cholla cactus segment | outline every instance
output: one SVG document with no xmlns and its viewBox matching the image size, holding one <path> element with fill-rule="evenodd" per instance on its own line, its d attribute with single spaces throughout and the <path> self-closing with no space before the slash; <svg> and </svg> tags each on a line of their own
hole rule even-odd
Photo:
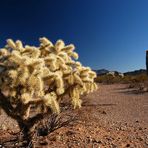
<svg viewBox="0 0 148 148">
<path fill-rule="evenodd" d="M 16 48 L 21 51 L 23 52 L 23 45 L 21 41 L 19 40 L 17 40 L 16 43 Z"/>
<path fill-rule="evenodd" d="M 16 45 L 12 39 L 8 39 L 7 41 L 8 47 L 13 48 L 11 49 L 16 49 Z"/>
<path fill-rule="evenodd" d="M 9 55 L 9 51 L 7 49 L 3 48 L 1 49 L 0 50 L 0 57 L 2 57 L 0 58 L 5 57 Z"/>
<path fill-rule="evenodd" d="M 23 93 L 21 96 L 21 101 L 24 103 L 22 104 L 27 104 L 31 99 L 31 94 L 30 94 L 26 92 L 27 93 Z"/>
<path fill-rule="evenodd" d="M 24 46 L 20 40 L 14 41 L 10 39 L 7 40 L 7 44 L 4 48 L 0 49 L 0 62 L 7 68 L 0 72 L 0 89 L 3 94 L 6 94 L 5 91 L 7 90 L 7 97 L 11 97 L 11 102 L 17 106 L 20 101 L 26 108 L 22 108 L 23 112 L 23 116 L 28 117 L 29 115 L 31 105 L 33 105 L 37 102 L 37 98 L 40 98 L 40 102 L 44 107 L 51 108 L 52 111 L 58 113 L 60 112 L 59 104 L 58 100 L 64 95 L 67 94 L 71 97 L 74 108 L 81 107 L 82 102 L 80 98 L 82 94 L 91 92 L 97 89 L 97 85 L 93 82 L 96 75 L 89 67 L 85 67 L 79 62 L 75 60 L 78 59 L 78 53 L 74 52 L 75 46 L 72 44 L 65 46 L 64 41 L 58 40 L 54 45 L 51 41 L 44 37 L 39 39 L 40 43 L 39 47 L 32 46 L 28 45 Z M 27 109 L 26 106 L 27 104 L 29 104 Z"/>
<path fill-rule="evenodd" d="M 55 92 L 51 92 L 51 93 L 46 94 L 43 99 L 44 99 L 44 101 L 45 105 L 50 107 L 51 108 L 53 112 L 57 113 L 61 112 L 60 111 L 59 105 L 57 101 L 57 96 Z"/>
<path fill-rule="evenodd" d="M 81 91 L 77 88 L 79 87 L 74 87 L 76 88 L 72 88 L 70 91 L 70 96 L 72 99 L 72 103 L 74 107 L 74 108 L 79 107 L 80 109 L 82 101 L 80 99 L 80 95 L 79 91 Z"/>
<path fill-rule="evenodd" d="M 58 52 L 62 51 L 60 50 L 64 48 L 65 44 L 62 40 L 58 40 L 55 45 L 55 48 L 57 52 Z"/>
<path fill-rule="evenodd" d="M 46 37 L 43 37 L 38 40 L 41 42 L 41 48 L 43 46 L 47 46 L 52 47 L 53 46 L 52 42 L 47 39 Z"/>
<path fill-rule="evenodd" d="M 13 79 L 17 79 L 18 73 L 16 70 L 9 70 L 8 75 L 9 77 Z"/>
</svg>

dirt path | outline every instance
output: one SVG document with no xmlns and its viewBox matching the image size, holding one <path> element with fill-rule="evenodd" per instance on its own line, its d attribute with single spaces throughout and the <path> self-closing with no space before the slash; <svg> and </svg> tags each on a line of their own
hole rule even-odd
<svg viewBox="0 0 148 148">
<path fill-rule="evenodd" d="M 112 85 L 100 85 L 98 91 L 95 92 L 83 98 L 83 105 L 81 109 L 72 110 L 66 110 L 65 113 L 72 116 L 76 116 L 77 120 L 73 123 L 72 123 L 53 132 L 47 136 L 43 137 L 39 137 L 36 143 L 36 148 L 58 148 L 56 147 L 65 148 L 123 148 L 127 147 L 134 148 L 148 148 L 148 93 L 140 94 L 136 94 L 135 90 L 127 89 L 127 85 L 116 84 Z M 16 126 L 13 121 L 14 126 Z M 8 118 L 7 121 L 8 124 Z"/>
</svg>

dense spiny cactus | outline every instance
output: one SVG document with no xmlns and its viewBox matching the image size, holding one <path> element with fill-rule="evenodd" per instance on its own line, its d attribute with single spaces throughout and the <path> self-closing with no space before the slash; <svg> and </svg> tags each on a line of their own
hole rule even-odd
<svg viewBox="0 0 148 148">
<path fill-rule="evenodd" d="M 60 111 L 58 100 L 64 96 L 65 94 L 69 94 L 73 104 L 74 108 L 81 107 L 80 95 L 91 92 L 98 88 L 94 82 L 96 75 L 89 67 L 82 66 L 80 62 L 75 61 L 75 59 L 78 59 L 78 54 L 74 50 L 75 48 L 73 44 L 65 46 L 65 44 L 62 40 L 58 40 L 54 45 L 45 37 L 39 39 L 40 41 L 40 46 L 38 47 L 26 45 L 27 46 L 23 46 L 21 41 L 17 40 L 16 42 L 10 39 L 7 40 L 7 44 L 4 48 L 0 49 L 0 65 L 2 69 L 0 73 L 0 89 L 3 94 L 11 104 L 16 114 L 21 117 L 25 120 L 29 118 L 31 106 L 38 105 L 38 112 L 43 113 L 49 108 L 54 112 L 59 113 Z"/>
<path fill-rule="evenodd" d="M 38 47 L 26 45 L 27 46 L 23 46 L 22 42 L 18 40 L 15 42 L 10 39 L 7 40 L 7 44 L 4 48 L 0 49 L 0 105 L 6 113 L 17 121 L 19 126 L 22 130 L 27 139 L 28 144 L 32 137 L 30 133 L 31 129 L 37 121 L 43 118 L 43 116 L 50 111 L 52 112 L 59 113 L 60 111 L 59 102 L 65 94 L 68 94 L 72 101 L 74 108 L 81 107 L 80 95 L 91 92 L 97 88 L 97 85 L 93 82 L 96 75 L 89 67 L 82 66 L 80 62 L 75 61 L 75 59 L 78 59 L 78 54 L 74 50 L 75 48 L 73 44 L 65 46 L 65 44 L 62 40 L 58 40 L 54 45 L 46 38 L 44 37 L 39 39 L 40 41 L 40 46 Z M 36 113 L 34 116 L 31 116 L 31 109 L 33 106 Z"/>
</svg>

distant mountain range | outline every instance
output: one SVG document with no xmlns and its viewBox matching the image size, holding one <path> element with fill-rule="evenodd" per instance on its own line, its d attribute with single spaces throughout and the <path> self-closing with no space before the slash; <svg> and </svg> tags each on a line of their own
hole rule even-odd
<svg viewBox="0 0 148 148">
<path fill-rule="evenodd" d="M 140 69 L 138 70 L 126 72 L 125 71 L 124 75 L 135 75 L 142 74 L 146 74 L 146 70 L 144 69 Z"/>
<path fill-rule="evenodd" d="M 110 71 L 105 69 L 104 69 L 101 69 L 97 70 L 92 70 L 95 71 L 97 75 L 103 75 L 108 73 Z"/>
<path fill-rule="evenodd" d="M 121 74 L 121 72 L 115 71 L 111 71 L 104 69 L 101 69 L 97 70 L 92 70 L 95 71 L 98 76 L 100 75 L 104 75 L 110 72 L 115 72 L 113 73 Z M 144 73 L 146 73 L 146 70 L 144 69 L 138 69 L 140 70 L 131 71 L 123 73 L 125 75 L 136 75 Z"/>
</svg>

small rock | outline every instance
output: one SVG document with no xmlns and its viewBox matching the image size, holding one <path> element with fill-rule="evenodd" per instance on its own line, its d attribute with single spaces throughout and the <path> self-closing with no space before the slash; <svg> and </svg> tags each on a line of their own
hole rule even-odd
<svg viewBox="0 0 148 148">
<path fill-rule="evenodd" d="M 69 131 L 66 132 L 67 137 L 68 136 L 76 133 L 74 132 L 69 130 Z"/>
<path fill-rule="evenodd" d="M 93 139 L 93 142 L 98 143 L 102 143 L 102 141 L 101 140 L 96 138 L 97 139 Z"/>
<path fill-rule="evenodd" d="M 118 147 L 114 144 L 110 145 L 113 147 L 111 148 L 116 148 Z"/>
<path fill-rule="evenodd" d="M 48 145 L 48 141 L 46 140 L 42 141 L 40 141 L 40 145 Z"/>
<path fill-rule="evenodd" d="M 137 120 L 134 122 L 139 123 L 139 121 Z"/>
<path fill-rule="evenodd" d="M 139 137 L 138 139 L 139 141 L 143 141 L 143 138 Z"/>
<path fill-rule="evenodd" d="M 130 144 L 127 144 L 126 147 L 130 147 Z"/>
<path fill-rule="evenodd" d="M 102 111 L 102 114 L 108 114 L 104 111 Z"/>
<path fill-rule="evenodd" d="M 56 141 L 56 137 L 54 136 L 52 137 L 50 137 L 50 141 Z"/>
<path fill-rule="evenodd" d="M 127 127 L 122 127 L 124 126 L 120 127 L 120 130 L 125 131 L 125 128 Z"/>
<path fill-rule="evenodd" d="M 39 145 L 48 145 L 48 139 L 46 138 L 41 138 L 39 143 L 41 144 Z"/>
<path fill-rule="evenodd" d="M 61 135 L 57 135 L 59 136 L 56 136 L 56 141 L 57 141 L 60 140 L 58 141 L 62 140 L 62 136 Z"/>
</svg>

